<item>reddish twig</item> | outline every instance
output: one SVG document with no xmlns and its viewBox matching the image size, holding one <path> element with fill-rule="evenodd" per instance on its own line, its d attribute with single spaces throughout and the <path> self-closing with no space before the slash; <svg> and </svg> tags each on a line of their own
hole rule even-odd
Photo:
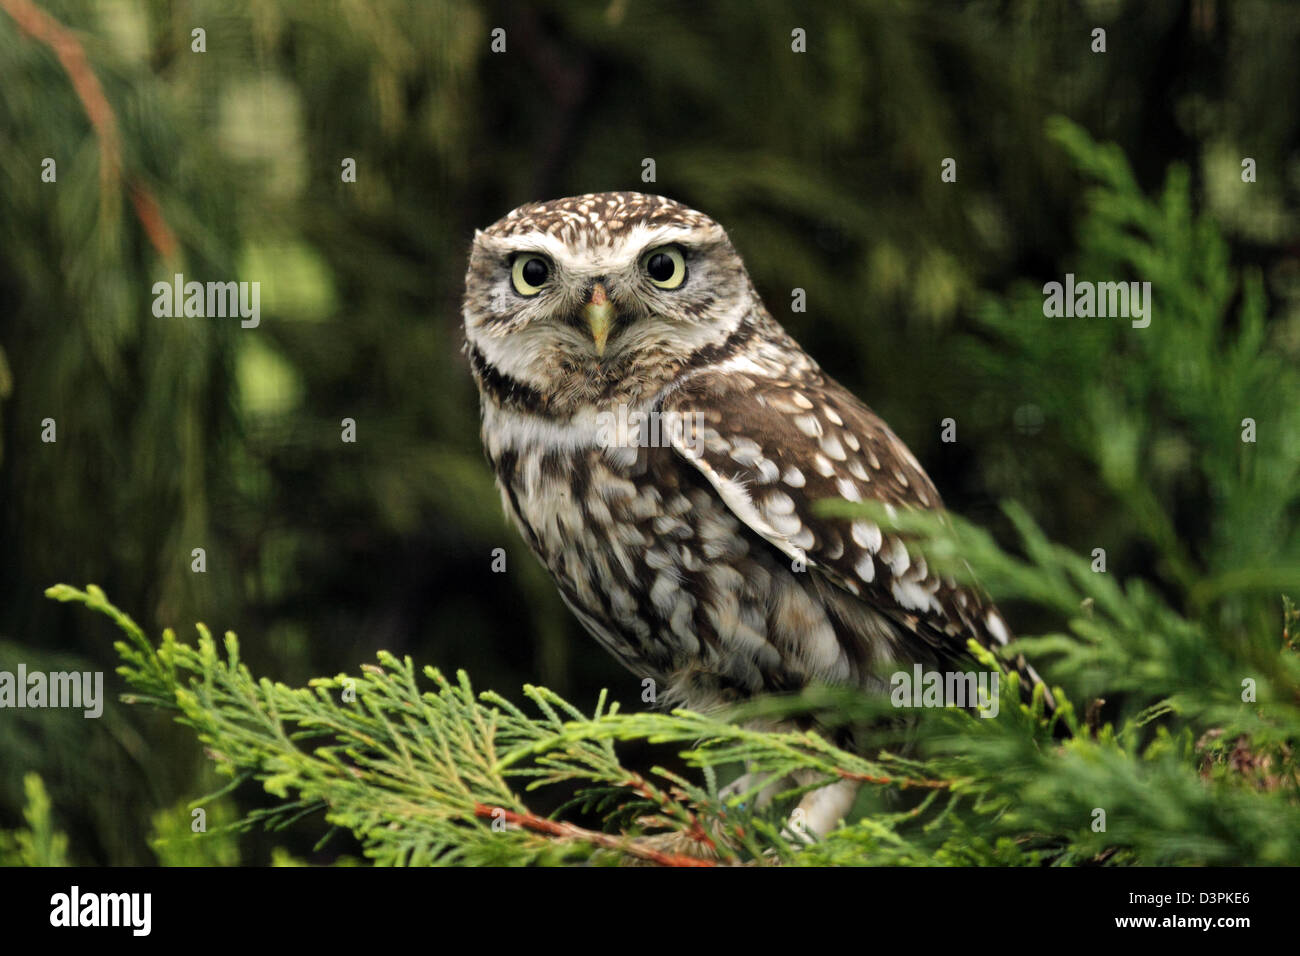
<svg viewBox="0 0 1300 956">
<path fill-rule="evenodd" d="M 134 180 L 130 185 L 130 197 L 137 215 L 151 243 L 163 258 L 170 259 L 175 251 L 177 243 L 175 238 L 164 218 L 158 205 L 151 192 Z"/>
<path fill-rule="evenodd" d="M 669 798 L 661 794 L 639 774 L 633 773 L 622 785 L 635 791 L 651 802 L 656 803 L 668 818 L 674 817 L 674 806 L 669 803 Z M 716 853 L 718 848 L 714 840 L 708 835 L 696 814 L 685 807 L 679 807 L 684 816 L 688 827 L 687 834 L 692 840 L 706 845 Z"/>
<path fill-rule="evenodd" d="M 571 824 L 554 821 L 528 813 L 522 814 L 501 808 L 475 803 L 474 816 L 485 819 L 495 818 L 498 813 L 505 822 L 538 833 L 559 839 L 572 839 L 619 851 L 663 866 L 682 867 L 714 867 L 714 862 L 680 854 L 667 853 L 639 844 L 627 838 L 594 831 Z"/>
<path fill-rule="evenodd" d="M 78 98 L 82 104 L 100 145 L 100 173 L 102 194 L 109 195 L 114 191 L 122 177 L 121 142 L 115 115 L 81 44 L 72 32 L 30 0 L 0 0 L 0 5 L 23 32 L 49 48 L 56 56 L 68 76 Z M 150 191 L 138 182 L 130 182 L 129 193 L 135 211 L 151 243 L 161 256 L 169 259 L 175 251 L 177 243 Z"/>
<path fill-rule="evenodd" d="M 836 772 L 841 778 L 851 780 L 880 785 L 896 785 L 903 789 L 912 788 L 944 789 L 952 786 L 951 781 L 907 778 L 898 778 L 851 772 L 843 769 L 837 769 Z"/>
</svg>

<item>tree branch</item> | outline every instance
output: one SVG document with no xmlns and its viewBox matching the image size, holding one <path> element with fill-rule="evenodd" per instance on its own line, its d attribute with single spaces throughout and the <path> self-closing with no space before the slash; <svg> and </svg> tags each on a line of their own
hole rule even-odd
<svg viewBox="0 0 1300 956">
<path fill-rule="evenodd" d="M 109 196 L 122 180 L 121 142 L 115 115 L 89 62 L 83 47 L 72 32 L 30 0 L 0 0 L 0 5 L 16 23 L 20 30 L 51 49 L 67 74 L 99 141 L 101 158 L 100 175 L 102 195 Z M 177 246 L 176 238 L 162 215 L 159 205 L 148 188 L 136 181 L 127 181 L 128 194 L 136 214 L 153 246 L 162 257 L 171 258 Z"/>
</svg>

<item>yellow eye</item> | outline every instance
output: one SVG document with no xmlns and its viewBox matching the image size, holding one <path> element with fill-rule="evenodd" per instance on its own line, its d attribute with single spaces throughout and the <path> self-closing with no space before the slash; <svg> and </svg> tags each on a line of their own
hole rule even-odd
<svg viewBox="0 0 1300 956">
<path fill-rule="evenodd" d="M 676 289 L 684 282 L 687 272 L 684 256 L 678 247 L 669 245 L 650 250 L 642 259 L 642 267 L 654 285 L 662 289 Z"/>
<path fill-rule="evenodd" d="M 522 255 L 515 258 L 511 270 L 512 283 L 516 291 L 523 296 L 534 296 L 540 292 L 550 273 L 550 266 L 546 259 L 536 255 Z"/>
</svg>

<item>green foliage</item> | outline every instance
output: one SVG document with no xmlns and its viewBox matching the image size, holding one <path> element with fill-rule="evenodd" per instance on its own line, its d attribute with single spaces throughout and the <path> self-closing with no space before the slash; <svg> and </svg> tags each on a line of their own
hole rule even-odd
<svg viewBox="0 0 1300 956">
<path fill-rule="evenodd" d="M 1004 711 L 992 720 L 961 710 L 922 711 L 912 757 L 884 750 L 869 758 L 834 747 L 816 733 L 754 729 L 746 724 L 775 716 L 771 701 L 729 715 L 740 722 L 685 712 L 624 714 L 601 698 L 590 716 L 541 687 L 526 687 L 527 711 L 495 693 L 475 694 L 463 672 L 454 680 L 381 652 L 378 665 L 295 688 L 252 676 L 232 632 L 219 644 L 202 624 L 197 645 L 182 643 L 168 630 L 157 647 L 93 585 L 82 591 L 60 584 L 49 596 L 82 603 L 114 618 L 128 638 L 116 644 L 131 700 L 163 705 L 194 731 L 219 770 L 237 780 L 256 778 L 277 803 L 241 822 L 278 827 L 320 809 L 327 823 L 352 830 L 379 865 L 498 865 L 636 861 L 686 865 L 685 848 L 722 863 L 981 865 L 1069 864 L 1105 860 L 1135 864 L 1300 863 L 1300 772 L 1291 749 L 1300 735 L 1300 664 L 1293 649 L 1282 647 L 1250 704 L 1235 700 L 1235 675 L 1207 681 L 1200 695 L 1166 697 L 1115 724 L 1086 727 L 1058 686 L 1055 717 L 1045 714 L 1041 695 L 1017 705 L 1018 676 L 1002 671 Z M 1074 642 L 1097 651 L 1096 658 L 1066 654 L 1063 673 L 1123 660 L 1143 662 L 1156 677 L 1168 659 L 1153 653 L 1152 635 L 1177 643 L 1193 626 L 1158 603 L 1144 587 L 1111 588 L 1078 557 L 1044 543 L 1020 513 L 1029 564 L 1001 553 L 986 534 L 960 521 L 947 531 L 931 521 L 929 545 L 1021 581 L 1040 599 L 1066 608 L 1089 608 L 1071 621 Z M 725 797 L 717 788 L 718 773 L 739 764 L 759 775 L 801 772 L 807 788 L 849 777 L 910 804 L 865 816 L 801 850 L 775 810 L 748 811 L 757 788 Z M 572 805 L 605 810 L 610 833 L 530 813 L 526 794 L 566 783 L 581 787 Z M 648 777 L 622 765 L 615 745 L 629 740 L 678 745 L 699 781 L 658 767 Z M 879 702 L 832 693 L 780 704 L 787 713 L 811 707 L 846 717 L 880 717 Z M 1231 757 L 1192 730 L 1216 722 L 1213 738 L 1235 740 Z M 995 658 L 971 644 L 983 667 L 997 668 Z M 1063 743 L 1052 738 L 1057 721 L 1072 732 Z M 920 522 L 904 521 L 900 528 L 921 534 Z M 1071 646 L 1062 636 L 1039 644 Z M 1242 761 L 1268 775 L 1241 772 Z M 1146 692 L 1170 689 L 1156 680 Z"/>
<path fill-rule="evenodd" d="M 0 866 L 68 866 L 68 840 L 66 835 L 56 830 L 53 822 L 51 801 L 39 775 L 30 773 L 25 775 L 23 780 L 27 801 L 23 815 L 28 827 L 14 831 L 0 831 Z"/>
<path fill-rule="evenodd" d="M 1241 600 L 1225 601 L 1227 593 L 1273 592 L 1300 585 L 1300 536 L 1296 532 L 1294 505 L 1300 492 L 1300 366 L 1270 342 L 1262 277 L 1252 268 L 1239 280 L 1219 231 L 1209 218 L 1193 214 L 1187 169 L 1173 165 L 1159 198 L 1145 197 L 1117 146 L 1099 146 L 1079 127 L 1058 117 L 1048 130 L 1093 184 L 1085 193 L 1078 262 L 1069 268 L 1083 280 L 1143 280 L 1152 283 L 1151 327 L 1137 330 L 1124 320 L 1044 318 L 1040 289 L 1020 284 L 1008 298 L 986 300 L 980 314 L 988 340 L 972 349 L 974 359 L 997 382 L 1033 398 L 1058 444 L 1051 452 L 1086 463 L 1100 485 L 1101 538 L 1120 544 L 1139 539 L 1159 551 L 1153 571 L 1198 607 L 1219 603 L 1224 614 L 1248 613 Z M 1191 522 L 1176 514 L 1195 495 L 1202 512 Z M 1256 424 L 1256 440 L 1242 441 L 1247 418 Z"/>
<path fill-rule="evenodd" d="M 1211 688 L 1249 676 L 1294 687 L 1293 658 L 1277 658 L 1278 592 L 1300 592 L 1300 368 L 1269 341 L 1262 284 L 1254 269 L 1239 280 L 1215 225 L 1192 212 L 1186 170 L 1173 166 L 1159 199 L 1147 199 L 1115 146 L 1098 146 L 1078 127 L 1058 118 L 1050 131 L 1094 184 L 1086 194 L 1077 267 L 1080 279 L 1139 277 L 1152 282 L 1152 325 L 1137 330 L 1121 319 L 1045 319 L 1040 290 L 1021 285 L 1008 298 L 987 300 L 981 314 L 989 337 L 970 351 L 993 378 L 1033 395 L 1043 413 L 1054 455 L 1082 466 L 1070 470 L 1071 495 L 1092 484 L 1099 521 L 1081 548 L 1106 547 L 1111 567 L 1139 547 L 1148 584 L 1133 582 L 1124 605 L 1111 578 L 1081 561 L 1068 573 L 1088 590 L 1089 608 L 1130 635 L 1123 646 L 1093 633 L 1097 625 L 1076 628 L 1081 642 L 1051 636 L 1024 643 L 1030 655 L 1056 651 L 1083 694 L 1128 692 L 1148 698 L 1172 695 L 1183 708 L 1213 711 Z M 981 569 L 992 591 L 1068 614 L 1075 596 L 1019 569 L 1000 565 Z M 1030 558 L 1045 558 L 1055 550 L 1041 537 L 1027 536 Z M 1211 722 L 1234 720 L 1227 710 L 1205 714 Z M 1021 534 L 1029 535 L 1026 516 L 1012 513 Z M 1247 418 L 1256 424 L 1254 440 L 1245 441 Z"/>
<path fill-rule="evenodd" d="M 195 832 L 194 825 L 196 807 L 191 803 L 182 803 L 161 810 L 153 815 L 153 833 L 148 843 L 162 866 L 233 866 L 239 863 L 238 827 L 234 825 L 237 814 L 229 800 L 204 800 L 201 808 L 204 812 L 205 832 Z"/>
</svg>

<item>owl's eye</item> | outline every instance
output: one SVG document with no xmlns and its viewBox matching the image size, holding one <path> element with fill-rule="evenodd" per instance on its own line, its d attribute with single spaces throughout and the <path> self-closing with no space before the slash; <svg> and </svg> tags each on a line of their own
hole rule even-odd
<svg viewBox="0 0 1300 956">
<path fill-rule="evenodd" d="M 687 273 L 685 259 L 680 249 L 676 246 L 664 246 L 652 250 L 643 257 L 642 266 L 654 285 L 663 289 L 675 289 L 683 283 Z"/>
<path fill-rule="evenodd" d="M 533 296 L 539 293 L 550 273 L 550 267 L 546 259 L 536 255 L 522 255 L 515 258 L 511 271 L 512 282 L 515 289 L 521 296 Z"/>
</svg>

